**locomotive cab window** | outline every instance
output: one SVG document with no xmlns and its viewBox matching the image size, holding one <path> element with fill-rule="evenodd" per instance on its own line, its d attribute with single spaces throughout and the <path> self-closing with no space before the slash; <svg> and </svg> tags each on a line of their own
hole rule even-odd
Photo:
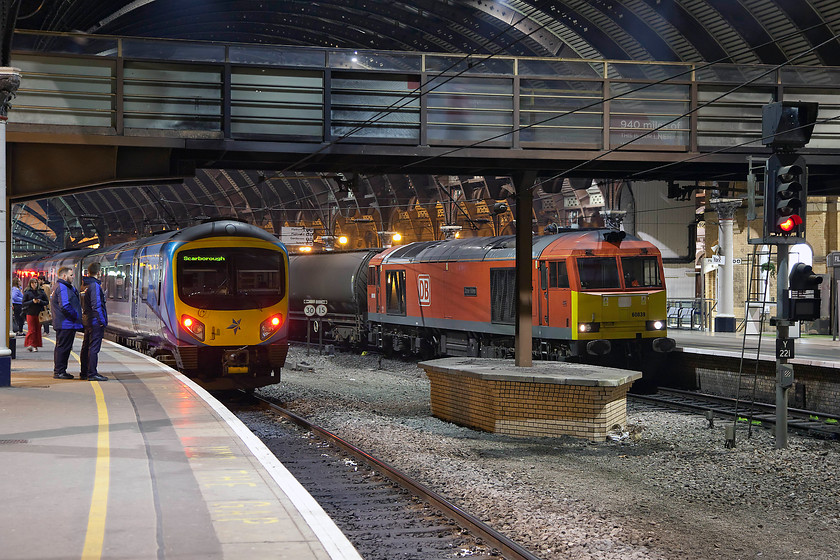
<svg viewBox="0 0 840 560">
<path fill-rule="evenodd" d="M 282 253 L 268 249 L 250 248 L 246 250 L 221 247 L 180 251 L 177 258 L 177 282 L 179 297 L 188 305 L 205 309 L 231 310 L 269 307 L 279 302 L 285 295 L 285 270 Z"/>
<path fill-rule="evenodd" d="M 405 270 L 397 270 L 395 271 L 386 271 L 386 313 L 394 315 L 405 315 L 406 311 L 406 293 Z"/>
<path fill-rule="evenodd" d="M 581 285 L 581 289 L 587 290 L 608 289 L 619 289 L 621 287 L 617 262 L 614 257 L 593 257 L 589 258 L 577 258 L 578 269 Z"/>
<path fill-rule="evenodd" d="M 661 288 L 662 284 L 659 272 L 659 264 L 656 257 L 648 256 L 646 257 L 622 257 L 621 262 L 625 287 L 630 288 L 637 287 L 648 288 L 652 287 Z"/>
<path fill-rule="evenodd" d="M 570 288 L 567 269 L 565 261 L 548 262 L 549 288 Z"/>
</svg>

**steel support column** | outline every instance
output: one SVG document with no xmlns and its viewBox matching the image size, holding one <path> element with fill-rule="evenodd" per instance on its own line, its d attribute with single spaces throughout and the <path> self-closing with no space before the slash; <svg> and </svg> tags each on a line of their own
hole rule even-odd
<svg viewBox="0 0 840 560">
<path fill-rule="evenodd" d="M 532 190 L 536 177 L 536 171 L 528 171 L 516 174 L 512 177 L 516 193 L 516 274 L 515 289 L 517 296 L 515 335 L 515 365 L 521 367 L 530 367 L 532 363 L 532 256 L 533 249 L 532 228 L 533 194 Z"/>
</svg>

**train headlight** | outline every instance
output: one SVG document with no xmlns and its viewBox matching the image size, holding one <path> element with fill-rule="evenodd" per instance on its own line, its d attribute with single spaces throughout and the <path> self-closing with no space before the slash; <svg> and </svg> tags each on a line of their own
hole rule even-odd
<svg viewBox="0 0 840 560">
<path fill-rule="evenodd" d="M 182 315 L 181 319 L 181 323 L 185 330 L 186 330 L 199 341 L 204 341 L 205 337 L 205 327 L 203 323 L 188 315 Z"/>
<path fill-rule="evenodd" d="M 272 336 L 283 324 L 283 318 L 282 314 L 275 314 L 262 322 L 260 326 L 260 336 L 261 340 L 265 340 Z"/>
<path fill-rule="evenodd" d="M 655 330 L 653 331 L 663 330 L 666 326 L 664 321 L 658 320 L 651 321 L 647 321 L 646 326 L 647 330 Z"/>
<path fill-rule="evenodd" d="M 579 323 L 578 329 L 580 333 L 584 333 L 599 332 L 600 328 L 600 323 L 596 322 L 592 322 L 590 323 Z"/>
</svg>

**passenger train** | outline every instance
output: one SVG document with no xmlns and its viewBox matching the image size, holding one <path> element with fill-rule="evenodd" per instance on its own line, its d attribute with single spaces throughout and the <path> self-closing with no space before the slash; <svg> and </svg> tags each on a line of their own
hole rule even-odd
<svg viewBox="0 0 840 560">
<path fill-rule="evenodd" d="M 290 316 L 293 337 L 301 338 L 316 323 L 328 340 L 370 345 L 386 351 L 405 351 L 427 356 L 461 356 L 506 357 L 513 355 L 516 312 L 515 271 L 515 237 L 505 236 L 412 243 L 383 250 L 294 255 L 290 259 Z M 651 352 L 666 353 L 676 346 L 666 333 L 666 301 L 661 254 L 654 245 L 619 231 L 604 229 L 573 229 L 534 238 L 532 297 L 533 352 L 537 358 L 554 359 L 594 356 L 645 359 Z M 324 318 L 304 316 L 304 302 L 315 300 L 328 307 Z"/>
<path fill-rule="evenodd" d="M 251 389 L 277 382 L 288 351 L 288 252 L 278 239 L 261 228 L 231 220 L 219 220 L 169 232 L 106 248 L 65 252 L 33 260 L 14 262 L 14 269 L 24 285 L 29 276 L 44 274 L 55 285 L 59 268 L 67 266 L 74 270 L 77 288 L 90 262 L 97 261 L 102 265 L 100 278 L 106 293 L 109 324 L 105 336 L 166 361 L 171 360 L 177 368 L 210 390 Z"/>
</svg>

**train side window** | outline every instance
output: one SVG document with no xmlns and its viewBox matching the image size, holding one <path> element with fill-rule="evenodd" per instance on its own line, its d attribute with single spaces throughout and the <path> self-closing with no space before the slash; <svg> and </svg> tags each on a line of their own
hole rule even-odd
<svg viewBox="0 0 840 560">
<path fill-rule="evenodd" d="M 544 261 L 540 261 L 539 265 L 540 281 L 540 290 L 546 290 L 548 286 L 548 282 L 547 275 L 548 274 L 546 266 L 548 264 Z"/>
<path fill-rule="evenodd" d="M 395 270 L 391 271 L 386 271 L 386 313 L 394 315 L 405 315 L 406 311 L 406 291 L 405 270 Z"/>
<path fill-rule="evenodd" d="M 378 267 L 368 267 L 368 284 L 372 286 L 379 286 L 379 282 Z"/>
<path fill-rule="evenodd" d="M 140 299 L 144 301 L 147 299 L 148 292 L 147 271 L 148 266 L 141 265 L 139 270 L 138 279 L 140 290 Z"/>
<path fill-rule="evenodd" d="M 549 263 L 549 287 L 554 288 L 570 288 L 569 282 L 566 261 L 555 261 Z"/>
<path fill-rule="evenodd" d="M 113 272 L 113 269 L 109 269 L 105 271 L 106 285 L 107 298 L 111 300 L 115 299 L 116 287 L 116 278 Z"/>
</svg>

